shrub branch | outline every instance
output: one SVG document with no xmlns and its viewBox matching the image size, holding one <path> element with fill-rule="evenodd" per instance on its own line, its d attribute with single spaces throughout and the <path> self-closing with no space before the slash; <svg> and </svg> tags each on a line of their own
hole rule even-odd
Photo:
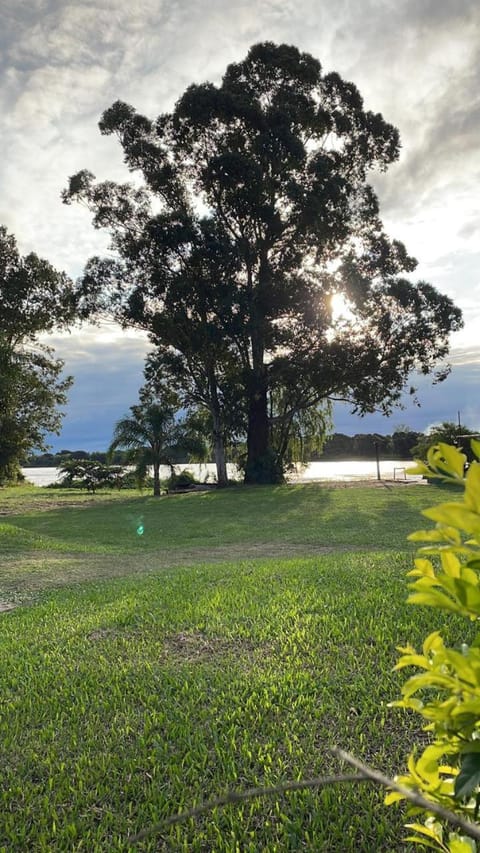
<svg viewBox="0 0 480 853">
<path fill-rule="evenodd" d="M 164 831 L 167 827 L 199 816 L 214 809 L 256 798 L 279 795 L 291 791 L 319 788 L 342 783 L 354 784 L 372 782 L 400 793 L 414 805 L 431 812 L 450 824 L 460 829 L 471 838 L 480 841 L 480 827 L 464 818 L 425 798 L 419 793 L 400 784 L 362 762 L 340 748 L 334 747 L 330 752 L 336 757 L 358 770 L 358 774 L 340 774 L 286 782 L 274 786 L 253 788 L 242 791 L 229 791 L 218 797 L 171 816 L 160 822 L 129 837 L 127 842 L 134 844 L 146 838 Z"/>
<path fill-rule="evenodd" d="M 416 791 L 402 785 L 364 764 L 353 756 L 339 748 L 335 747 L 330 751 L 336 756 L 361 772 L 362 776 L 378 784 L 400 793 L 414 805 L 433 813 L 450 824 L 460 829 L 467 835 L 480 842 L 480 826 L 471 822 L 436 803 L 429 800 Z"/>
<path fill-rule="evenodd" d="M 294 781 L 289 781 L 270 787 L 261 787 L 248 789 L 244 791 L 229 791 L 218 797 L 167 818 L 163 821 L 148 828 L 142 830 L 128 838 L 129 843 L 136 843 L 152 835 L 160 833 L 167 827 L 201 815 L 216 808 L 221 808 L 227 805 L 242 802 L 253 798 L 266 797 L 291 791 L 323 787 L 334 784 L 343 783 L 360 783 L 370 781 L 365 773 L 353 775 L 349 774 L 341 774 Z"/>
</svg>

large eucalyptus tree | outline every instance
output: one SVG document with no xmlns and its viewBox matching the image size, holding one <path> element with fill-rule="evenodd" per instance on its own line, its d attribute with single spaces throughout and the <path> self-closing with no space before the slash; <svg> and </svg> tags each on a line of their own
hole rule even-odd
<svg viewBox="0 0 480 853">
<path fill-rule="evenodd" d="M 71 178 L 64 200 L 81 199 L 93 210 L 95 226 L 109 228 L 118 261 L 93 261 L 91 281 L 95 289 L 109 288 L 120 301 L 117 313 L 125 322 L 140 322 L 168 347 L 199 364 L 213 354 L 215 388 L 228 381 L 233 363 L 246 417 L 247 451 L 246 482 L 277 481 L 282 475 L 282 460 L 274 451 L 268 401 L 272 394 L 292 402 L 279 416 L 287 420 L 331 398 L 348 399 L 357 411 L 392 410 L 415 368 L 428 375 L 448 352 L 448 334 L 461 326 L 461 311 L 429 284 L 406 278 L 417 266 L 402 244 L 388 237 L 380 221 L 378 200 L 369 181 L 372 170 L 384 171 L 399 156 L 399 133 L 379 115 L 366 110 L 357 88 L 335 73 L 323 74 L 319 61 L 291 46 L 267 42 L 253 46 L 244 61 L 229 66 L 220 84 L 190 85 L 171 112 L 151 121 L 120 101 L 103 113 L 100 132 L 118 136 L 128 168 L 142 175 L 143 187 L 95 182 L 94 176 L 84 170 Z M 175 336 L 175 313 L 169 309 L 170 288 L 182 305 L 183 324 Z M 350 311 L 338 322 L 332 309 L 332 297 L 342 295 Z M 203 339 L 192 347 L 196 332 L 203 327 L 216 330 L 206 347 Z M 198 303 L 209 288 L 208 309 L 203 320 L 198 311 Z M 182 344 L 184 330 L 190 329 L 188 348 Z M 214 245 L 205 238 L 206 232 L 215 233 Z"/>
</svg>

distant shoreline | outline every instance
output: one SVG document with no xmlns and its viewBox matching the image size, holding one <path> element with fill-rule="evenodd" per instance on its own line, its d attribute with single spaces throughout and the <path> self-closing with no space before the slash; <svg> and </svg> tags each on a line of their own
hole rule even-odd
<svg viewBox="0 0 480 853">
<path fill-rule="evenodd" d="M 355 456 L 351 454 L 349 455 L 342 455 L 336 456 L 326 455 L 308 460 L 303 464 L 308 465 L 326 462 L 330 463 L 345 462 L 375 462 L 377 457 L 368 455 Z M 43 462 L 30 462 L 21 467 L 28 469 L 40 468 L 45 469 L 56 469 L 60 467 L 58 463 L 53 463 L 47 464 Z M 395 456 L 389 453 L 384 458 L 380 452 L 379 457 L 381 461 L 396 461 L 405 463 L 414 464 L 414 458 L 407 460 L 401 456 Z M 179 460 L 174 463 L 175 466 L 186 466 L 191 464 L 189 460 Z M 211 465 L 215 464 L 213 460 L 208 460 L 205 464 Z"/>
</svg>

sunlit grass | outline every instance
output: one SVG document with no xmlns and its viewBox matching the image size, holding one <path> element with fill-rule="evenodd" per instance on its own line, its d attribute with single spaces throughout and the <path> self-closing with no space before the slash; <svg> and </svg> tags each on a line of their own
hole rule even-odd
<svg viewBox="0 0 480 853">
<path fill-rule="evenodd" d="M 3 615 L 1 636 L 2 708 L 0 727 L 3 787 L 1 806 L 4 850 L 126 850 L 128 834 L 232 786 L 241 788 L 325 773 L 335 768 L 327 748 L 337 743 L 389 772 L 403 763 L 412 735 L 412 722 L 385 706 L 398 692 L 399 678 L 392 672 L 396 643 L 419 639 L 431 625 L 430 615 L 406 607 L 404 576 L 409 562 L 402 556 L 343 554 L 308 560 L 263 561 L 182 568 L 154 577 L 98 583 L 49 595 L 43 603 Z M 279 801 L 254 802 L 228 809 L 173 829 L 139 849 L 199 851 L 274 850 L 400 850 L 398 815 L 381 805 L 381 793 L 371 788 L 290 794 Z"/>
<path fill-rule="evenodd" d="M 418 642 L 440 622 L 429 611 L 406 606 L 406 574 L 412 562 L 404 547 L 404 533 L 419 525 L 418 508 L 445 498 L 441 490 L 414 487 L 394 492 L 372 489 L 327 490 L 311 487 L 244 489 L 155 500 L 149 498 L 97 499 L 90 505 L 27 511 L 4 517 L 0 529 L 8 546 L 0 560 L 0 588 L 9 600 L 34 602 L 0 615 L 0 745 L 2 777 L 0 800 L 0 851 L 127 851 L 129 834 L 228 789 L 270 784 L 339 770 L 327 749 L 337 743 L 387 773 L 400 769 L 417 734 L 416 721 L 386 706 L 398 694 L 401 677 L 392 671 L 398 643 Z M 242 851 L 406 851 L 401 812 L 382 807 L 382 792 L 368 786 L 343 786 L 232 806 L 170 829 L 138 845 L 139 850 L 235 853 Z M 259 559 L 280 541 L 290 548 L 302 546 L 305 556 L 319 545 L 344 551 L 287 559 Z M 207 559 L 229 551 L 235 556 L 212 565 Z M 141 536 L 134 527 L 139 517 L 146 528 Z M 251 559 L 241 554 L 249 546 Z"/>
</svg>

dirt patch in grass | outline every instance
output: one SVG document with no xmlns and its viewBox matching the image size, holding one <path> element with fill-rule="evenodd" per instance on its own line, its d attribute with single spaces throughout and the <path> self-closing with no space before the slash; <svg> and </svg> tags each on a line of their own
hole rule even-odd
<svg viewBox="0 0 480 853">
<path fill-rule="evenodd" d="M 200 631 L 187 631 L 170 635 L 165 638 L 163 653 L 164 658 L 178 662 L 191 663 L 213 660 L 219 657 L 232 656 L 236 658 L 251 658 L 256 654 L 265 655 L 268 650 L 264 647 L 260 648 L 247 638 L 218 636 L 209 636 Z"/>
<path fill-rule="evenodd" d="M 29 500 L 24 499 L 16 501 L 7 502 L 7 501 L 0 502 L 0 517 L 7 517 L 27 514 L 31 512 L 41 512 L 69 507 L 74 508 L 80 508 L 87 507 L 93 504 L 98 505 L 99 501 L 92 497 L 81 500 L 55 499 L 47 499 L 41 498 Z"/>
<path fill-rule="evenodd" d="M 87 638 L 92 641 L 98 641 L 109 638 L 119 636 L 119 631 L 114 628 L 101 628 L 91 631 L 87 636 Z"/>
<path fill-rule="evenodd" d="M 7 612 L 13 609 L 18 606 L 17 604 L 0 601 L 0 613 Z"/>
</svg>

